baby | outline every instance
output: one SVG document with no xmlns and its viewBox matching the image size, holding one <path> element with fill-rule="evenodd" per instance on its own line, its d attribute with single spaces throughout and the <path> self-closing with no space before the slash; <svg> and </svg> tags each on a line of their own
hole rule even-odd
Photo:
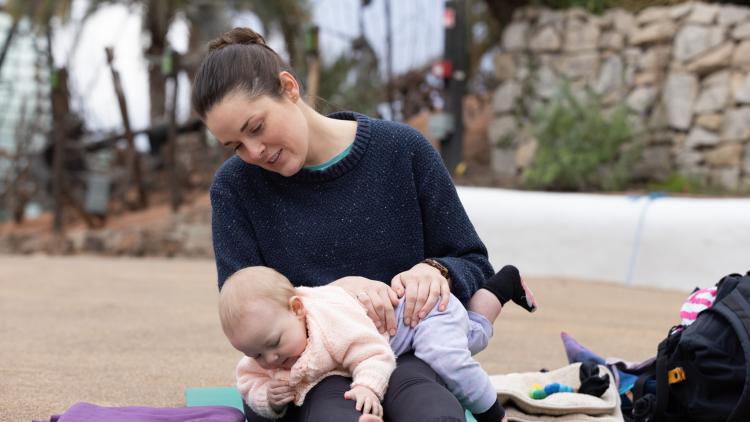
<svg viewBox="0 0 750 422">
<path fill-rule="evenodd" d="M 222 327 L 231 344 L 245 355 L 239 362 L 236 372 L 238 388 L 249 407 L 259 415 L 268 418 L 281 418 L 290 402 L 300 406 L 309 390 L 329 375 L 340 375 L 351 377 L 353 381 L 345 397 L 356 402 L 357 411 L 382 417 L 383 412 L 381 404 L 391 372 L 395 369 L 395 357 L 411 351 L 435 370 L 464 407 L 470 410 L 479 422 L 504 420 L 504 413 L 488 376 L 471 356 L 485 348 L 492 335 L 492 324 L 504 303 L 510 299 L 531 312 L 537 308 L 533 296 L 523 283 L 516 267 L 506 266 L 486 283 L 470 300 L 468 312 L 452 294 L 445 310 L 440 312 L 437 306 L 414 328 L 403 324 L 403 298 L 395 311 L 399 327 L 393 337 L 379 333 L 361 304 L 338 286 L 294 287 L 286 277 L 267 267 L 250 267 L 238 271 L 229 278 L 221 290 L 219 310 Z"/>
</svg>

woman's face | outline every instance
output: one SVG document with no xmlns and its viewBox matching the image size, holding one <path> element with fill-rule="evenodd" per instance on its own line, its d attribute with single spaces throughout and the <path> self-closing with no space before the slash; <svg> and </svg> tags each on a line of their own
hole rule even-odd
<svg viewBox="0 0 750 422">
<path fill-rule="evenodd" d="M 233 149 L 242 160 L 287 177 L 296 174 L 305 164 L 309 150 L 308 126 L 302 110 L 296 105 L 297 94 L 283 94 L 279 99 L 264 95 L 250 99 L 242 92 L 236 91 L 229 94 L 207 112 L 205 123 L 214 136 L 225 146 Z"/>
</svg>

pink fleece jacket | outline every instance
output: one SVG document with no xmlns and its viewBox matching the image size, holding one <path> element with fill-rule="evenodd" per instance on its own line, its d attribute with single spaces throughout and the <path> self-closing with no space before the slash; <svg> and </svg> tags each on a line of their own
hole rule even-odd
<svg viewBox="0 0 750 422">
<path fill-rule="evenodd" d="M 362 385 L 372 389 L 382 401 L 389 378 L 396 365 L 394 356 L 386 336 L 380 334 L 362 306 L 343 289 L 336 286 L 323 286 L 314 288 L 302 287 L 294 288 L 305 307 L 308 336 L 306 348 L 290 370 L 281 369 L 271 370 L 263 369 L 253 358 L 243 357 L 238 364 L 236 370 L 237 386 L 248 406 L 259 415 L 268 418 L 280 418 L 285 412 L 274 413 L 267 400 L 267 383 L 273 379 L 287 380 L 295 389 L 294 404 L 301 405 L 310 389 L 327 376 L 334 375 L 352 376 L 352 386 Z"/>
</svg>

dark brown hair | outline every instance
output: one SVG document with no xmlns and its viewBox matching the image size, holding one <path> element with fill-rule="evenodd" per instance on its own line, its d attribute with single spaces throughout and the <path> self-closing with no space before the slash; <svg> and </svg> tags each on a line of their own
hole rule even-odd
<svg viewBox="0 0 750 422">
<path fill-rule="evenodd" d="M 294 75 L 291 68 L 274 50 L 267 46 L 264 38 L 251 29 L 237 27 L 223 34 L 209 43 L 209 51 L 196 72 L 192 92 L 192 105 L 197 112 L 204 120 L 208 111 L 228 95 L 237 90 L 244 91 L 250 99 L 263 95 L 269 95 L 278 98 L 283 93 L 278 74 L 284 70 Z"/>
</svg>

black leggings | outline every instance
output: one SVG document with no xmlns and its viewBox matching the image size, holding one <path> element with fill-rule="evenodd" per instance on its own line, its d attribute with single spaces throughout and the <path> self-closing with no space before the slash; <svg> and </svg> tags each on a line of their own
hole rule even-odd
<svg viewBox="0 0 750 422">
<path fill-rule="evenodd" d="M 428 365 L 410 353 L 398 358 L 397 367 L 391 376 L 383 402 L 385 422 L 465 422 L 464 411 L 455 397 L 446 389 L 443 381 Z M 285 416 L 277 421 L 286 422 L 309 422 L 328 421 L 355 422 L 362 413 L 355 410 L 354 401 L 344 399 L 344 393 L 350 389 L 351 379 L 339 376 L 329 376 L 319 383 L 307 394 L 301 407 L 289 405 Z M 248 422 L 264 422 L 270 420 L 257 416 L 246 405 L 245 408 Z"/>
</svg>

